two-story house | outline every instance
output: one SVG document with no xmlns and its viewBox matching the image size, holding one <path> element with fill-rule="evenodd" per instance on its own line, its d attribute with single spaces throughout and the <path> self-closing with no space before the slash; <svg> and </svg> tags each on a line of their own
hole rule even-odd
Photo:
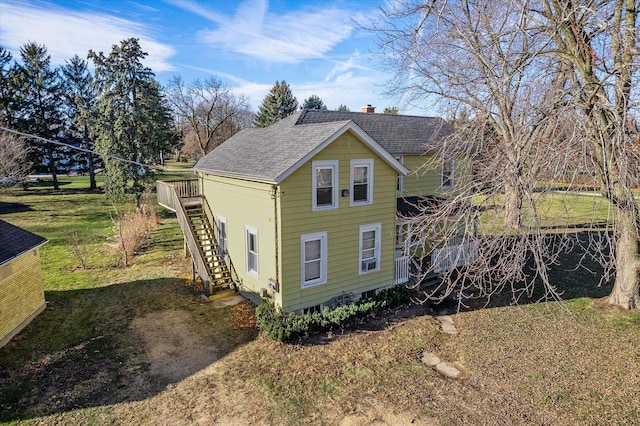
<svg viewBox="0 0 640 426">
<path fill-rule="evenodd" d="M 199 180 L 192 182 L 159 186 L 158 202 L 178 212 L 190 251 L 203 257 L 201 268 L 195 265 L 204 281 L 215 284 L 239 283 L 244 291 L 270 296 L 285 311 L 304 312 L 317 309 L 340 298 L 367 296 L 379 290 L 408 280 L 409 256 L 396 250 L 398 223 L 398 197 L 414 197 L 420 194 L 442 194 L 454 186 L 454 160 L 440 170 L 424 173 L 410 170 L 424 164 L 424 155 L 431 155 L 428 145 L 434 146 L 452 131 L 448 123 L 436 118 L 312 110 L 303 110 L 266 128 L 252 128 L 241 131 L 201 159 L 194 168 Z"/>
</svg>

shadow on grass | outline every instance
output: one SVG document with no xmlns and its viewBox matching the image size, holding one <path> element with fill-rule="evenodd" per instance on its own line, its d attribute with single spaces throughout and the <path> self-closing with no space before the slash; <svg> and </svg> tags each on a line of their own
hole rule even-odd
<svg viewBox="0 0 640 426">
<path fill-rule="evenodd" d="M 576 232 L 568 236 L 576 242 L 570 251 L 560 254 L 555 264 L 549 266 L 548 272 L 549 280 L 554 289 L 555 294 L 559 296 L 561 301 L 568 301 L 581 298 L 600 299 L 609 295 L 612 289 L 613 281 L 603 281 L 604 271 L 603 266 L 587 253 L 585 248 L 598 242 L 603 253 L 609 252 L 609 248 L 603 246 L 608 244 L 610 235 L 606 237 L 604 229 L 598 230 L 594 229 L 594 225 L 590 224 L 587 231 Z M 472 297 L 473 289 L 473 285 L 466 285 L 466 294 L 472 296 L 464 299 L 461 305 L 457 297 L 458 293 L 454 293 L 440 303 L 430 303 L 437 315 L 448 315 L 458 311 L 462 312 L 488 308 L 493 308 L 553 301 L 557 301 L 554 295 L 547 292 L 542 282 L 539 280 L 533 284 L 531 294 L 525 291 L 525 283 L 515 283 L 490 297 Z M 531 277 L 536 275 L 535 267 L 531 260 L 523 267 L 527 276 Z M 583 229 L 583 225 L 577 225 L 576 229 Z M 558 236 L 551 234 L 552 238 Z"/>
<path fill-rule="evenodd" d="M 515 293 L 511 288 L 507 288 L 489 298 L 473 296 L 473 286 L 468 284 L 463 294 L 470 296 L 459 300 L 459 292 L 454 290 L 449 296 L 437 302 L 431 300 L 402 306 L 376 315 L 358 319 L 342 328 L 331 330 L 330 334 L 322 332 L 298 343 L 313 345 L 328 344 L 331 340 L 327 335 L 362 331 L 379 331 L 410 318 L 428 315 L 433 316 L 451 315 L 460 312 L 468 312 L 478 310 L 556 301 L 557 299 L 545 298 L 544 287 L 541 283 L 535 283 L 532 296 L 516 290 L 525 286 L 514 285 Z M 581 244 L 574 245 L 571 251 L 560 256 L 557 264 L 551 265 L 549 272 L 550 281 L 563 301 L 578 299 L 602 299 L 611 293 L 612 283 L 600 283 L 604 270 L 599 263 L 585 255 L 583 247 L 588 245 L 589 240 L 599 239 L 603 244 L 607 239 L 597 237 L 603 233 L 596 231 L 584 231 L 573 234 Z M 426 288 L 427 291 L 433 291 L 439 284 L 433 284 Z M 528 275 L 533 277 L 534 271 L 530 268 Z M 423 294 L 419 293 L 416 299 L 422 299 Z M 603 246 L 603 253 L 608 251 Z"/>
<path fill-rule="evenodd" d="M 146 399 L 160 392 L 172 383 L 176 383 L 193 374 L 255 338 L 257 334 L 255 330 L 242 331 L 235 329 L 229 320 L 231 308 L 216 309 L 212 305 L 199 303 L 196 292 L 180 279 L 164 278 L 118 284 L 94 289 L 46 292 L 48 308 L 7 345 L 0 349 L 0 421 L 11 421 L 34 418 L 79 409 Z M 172 362 L 181 368 L 174 369 L 172 375 L 159 375 L 152 371 L 152 353 L 137 328 L 147 318 L 155 318 L 177 311 L 182 319 L 173 325 L 170 315 L 163 327 L 187 327 L 182 335 L 157 335 L 156 339 L 166 339 L 166 343 L 176 345 L 177 350 L 169 355 L 167 362 Z M 200 342 L 200 352 L 195 352 L 186 342 L 188 335 Z M 151 320 L 145 326 L 151 331 L 161 329 L 160 324 Z"/>
<path fill-rule="evenodd" d="M 0 215 L 5 214 L 21 213 L 23 212 L 34 211 L 31 207 L 26 204 L 22 203 L 6 202 L 0 202 Z"/>
</svg>

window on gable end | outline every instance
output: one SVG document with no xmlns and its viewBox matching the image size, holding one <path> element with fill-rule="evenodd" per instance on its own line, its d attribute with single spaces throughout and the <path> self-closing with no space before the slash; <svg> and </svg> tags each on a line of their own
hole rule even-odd
<svg viewBox="0 0 640 426">
<path fill-rule="evenodd" d="M 363 160 L 351 160 L 350 166 L 351 166 L 350 174 L 351 186 L 351 205 L 370 204 L 372 203 L 373 193 L 373 160 L 369 159 Z"/>
<path fill-rule="evenodd" d="M 338 208 L 338 161 L 312 161 L 312 210 L 318 210 Z"/>
<path fill-rule="evenodd" d="M 301 235 L 301 287 L 304 288 L 319 284 L 323 284 L 327 282 L 327 232 L 319 232 L 317 233 L 307 234 Z"/>
<path fill-rule="evenodd" d="M 378 271 L 380 268 L 381 241 L 380 243 L 381 224 L 376 224 L 364 225 L 360 226 L 359 257 L 359 273 L 361 274 L 373 271 Z"/>
</svg>

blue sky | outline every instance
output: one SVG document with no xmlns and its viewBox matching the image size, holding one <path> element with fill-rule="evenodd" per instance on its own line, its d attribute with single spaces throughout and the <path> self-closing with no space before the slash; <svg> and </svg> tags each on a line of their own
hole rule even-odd
<svg viewBox="0 0 640 426">
<path fill-rule="evenodd" d="M 128 37 L 138 37 L 142 47 L 149 55 L 145 64 L 152 68 L 161 84 L 178 73 L 187 82 L 212 75 L 217 76 L 238 93 L 246 94 L 255 111 L 276 80 L 286 80 L 300 103 L 312 94 L 320 96 L 331 110 L 345 103 L 353 112 L 368 103 L 376 107 L 378 113 L 388 106 L 400 106 L 401 113 L 424 115 L 424 111 L 403 109 L 400 101 L 383 96 L 384 84 L 392 76 L 384 72 L 374 54 L 376 48 L 372 35 L 359 29 L 354 21 L 363 22 L 378 12 L 376 6 L 384 4 L 384 0 L 311 0 L 307 1 L 285 0 L 163 0 L 151 1 L 119 0 L 80 0 L 24 1 L 0 0 L 0 44 L 17 56 L 19 47 L 28 41 L 34 41 L 47 47 L 54 64 L 61 64 L 75 54 L 85 58 L 89 49 L 108 53 L 113 45 Z"/>
</svg>

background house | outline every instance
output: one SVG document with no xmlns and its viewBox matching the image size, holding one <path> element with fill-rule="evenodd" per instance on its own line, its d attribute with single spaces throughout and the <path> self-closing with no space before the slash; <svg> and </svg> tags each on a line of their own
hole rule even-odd
<svg viewBox="0 0 640 426">
<path fill-rule="evenodd" d="M 40 313 L 46 308 L 41 275 L 41 269 L 39 247 L 46 243 L 46 239 L 23 229 L 0 220 L 0 347 L 5 345 Z"/>
</svg>

